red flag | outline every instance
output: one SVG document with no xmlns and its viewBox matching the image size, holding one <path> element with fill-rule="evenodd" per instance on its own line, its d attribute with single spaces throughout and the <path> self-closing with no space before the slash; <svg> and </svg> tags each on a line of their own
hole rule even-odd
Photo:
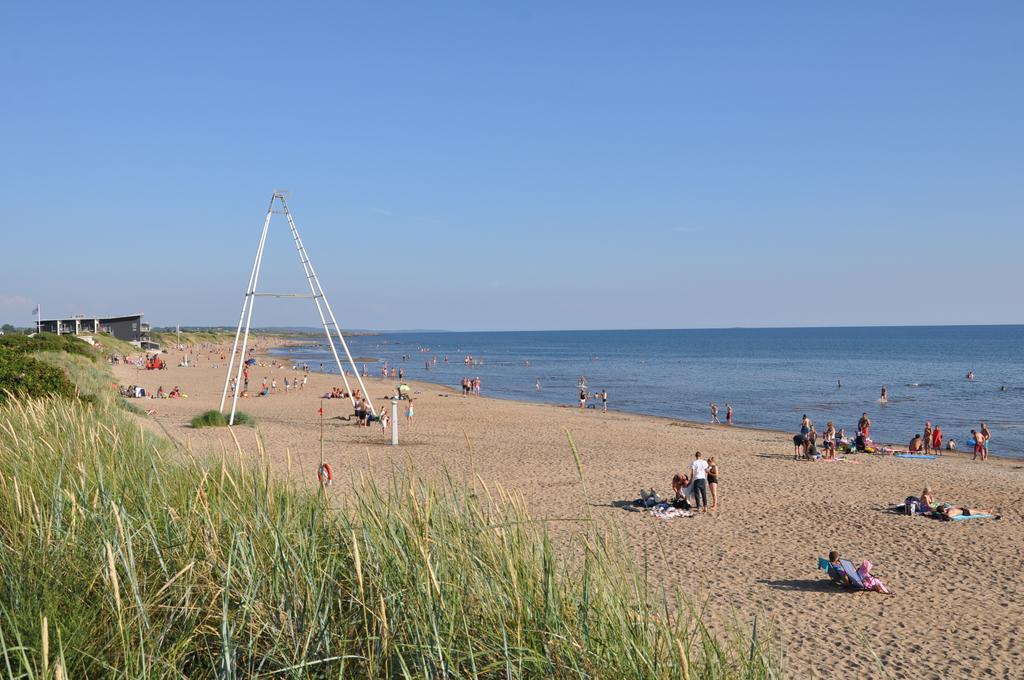
<svg viewBox="0 0 1024 680">
<path fill-rule="evenodd" d="M 322 407 L 321 407 L 318 412 L 321 417 L 323 416 L 324 412 Z"/>
</svg>

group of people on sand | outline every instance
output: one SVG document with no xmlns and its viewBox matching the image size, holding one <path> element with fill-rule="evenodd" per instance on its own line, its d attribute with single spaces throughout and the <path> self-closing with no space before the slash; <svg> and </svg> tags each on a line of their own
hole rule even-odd
<svg viewBox="0 0 1024 680">
<path fill-rule="evenodd" d="M 906 498 L 901 510 L 910 515 L 925 515 L 944 520 L 952 520 L 958 517 L 966 517 L 982 515 L 990 515 L 997 519 L 1001 517 L 996 510 L 983 508 L 975 508 L 937 501 L 930 487 L 926 486 L 920 495 L 916 497 L 912 496 Z"/>
<path fill-rule="evenodd" d="M 976 460 L 980 457 L 982 461 L 987 461 L 988 457 L 988 447 L 991 434 L 986 424 L 982 422 L 979 430 L 971 430 L 971 434 L 974 442 L 974 455 L 972 460 Z"/>
<path fill-rule="evenodd" d="M 843 428 L 837 430 L 832 421 L 828 421 L 819 449 L 818 434 L 813 423 L 807 415 L 803 415 L 799 433 L 793 436 L 794 450 L 794 458 L 832 460 L 839 450 L 873 453 L 878 450 L 871 438 L 871 420 L 866 411 L 858 420 L 856 436 L 851 443 Z M 908 453 L 931 455 L 940 453 L 943 449 L 953 451 L 958 447 L 955 440 L 944 441 L 942 428 L 937 424 L 933 425 L 931 421 L 926 421 L 923 432 L 915 434 L 908 444 Z M 982 422 L 979 430 L 971 430 L 972 440 L 974 447 L 974 459 L 988 460 L 988 444 L 991 434 L 986 424 Z M 883 449 L 884 452 L 892 452 L 892 449 Z"/>
<path fill-rule="evenodd" d="M 710 456 L 706 461 L 698 450 L 694 455 L 694 459 L 686 470 L 677 473 L 673 476 L 672 485 L 674 494 L 673 501 L 673 506 L 683 509 L 693 509 L 703 513 L 709 509 L 715 510 L 719 507 L 718 487 L 720 470 L 715 456 Z M 692 496 L 693 502 L 689 502 Z"/>
<path fill-rule="evenodd" d="M 800 432 L 793 437 L 795 459 L 826 460 L 834 460 L 839 449 L 849 449 L 851 443 L 846 434 L 844 428 L 836 429 L 832 421 L 827 422 L 826 429 L 821 442 L 821 449 L 818 448 L 818 434 L 810 418 L 804 413 L 801 423 Z M 854 443 L 858 450 L 865 450 L 870 442 L 869 436 L 870 422 L 865 412 L 859 423 L 859 433 Z"/>
<path fill-rule="evenodd" d="M 933 426 L 931 421 L 926 421 L 923 432 L 923 434 L 915 434 L 909 443 L 908 448 L 909 452 L 914 453 L 921 453 L 928 454 L 941 452 L 943 445 L 943 435 L 942 428 L 937 424 Z M 947 445 L 951 451 L 955 449 L 955 442 L 951 440 Z"/>
<path fill-rule="evenodd" d="M 894 594 L 881 580 L 871 574 L 874 565 L 868 560 L 864 560 L 856 570 L 856 575 L 865 589 L 889 595 Z M 834 583 L 844 586 L 850 586 L 854 585 L 852 578 L 843 566 L 839 551 L 833 550 L 829 552 L 827 573 Z"/>
</svg>

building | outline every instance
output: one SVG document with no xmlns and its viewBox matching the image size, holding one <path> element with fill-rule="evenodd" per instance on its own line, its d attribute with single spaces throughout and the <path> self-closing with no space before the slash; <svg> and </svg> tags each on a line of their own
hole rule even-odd
<svg viewBox="0 0 1024 680">
<path fill-rule="evenodd" d="M 59 319 L 42 319 L 39 323 L 39 331 L 65 335 L 92 335 L 102 333 L 107 333 L 120 340 L 135 343 L 149 342 L 150 325 L 142 320 L 144 315 L 140 314 L 112 317 L 88 317 L 84 315 L 75 315 L 71 318 Z"/>
</svg>

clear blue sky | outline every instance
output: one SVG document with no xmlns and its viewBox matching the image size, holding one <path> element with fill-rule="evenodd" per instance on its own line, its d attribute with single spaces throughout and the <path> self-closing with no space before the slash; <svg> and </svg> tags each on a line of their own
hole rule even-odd
<svg viewBox="0 0 1024 680">
<path fill-rule="evenodd" d="M 1021 323 L 1024 282 L 1024 2 L 844 3 L 251 3 L 2 3 L 2 96 L 0 320 L 28 326 L 37 301 L 47 315 L 144 311 L 152 324 L 235 324 L 268 198 L 275 187 L 291 189 L 293 213 L 343 326 L 366 328 L 522 329 L 927 323 Z M 304 282 L 283 221 L 273 223 L 265 289 L 300 290 Z M 314 323 L 312 303 L 258 301 L 254 320 L 258 325 Z"/>
</svg>

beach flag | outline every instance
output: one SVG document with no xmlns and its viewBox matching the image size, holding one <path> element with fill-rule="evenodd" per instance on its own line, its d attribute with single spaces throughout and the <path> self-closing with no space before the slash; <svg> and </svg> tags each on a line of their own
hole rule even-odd
<svg viewBox="0 0 1024 680">
<path fill-rule="evenodd" d="M 324 414 L 323 407 L 320 407 L 318 411 L 319 415 L 322 417 Z"/>
<path fill-rule="evenodd" d="M 32 315 L 35 315 L 39 313 L 40 309 L 38 306 L 32 310 Z"/>
</svg>

